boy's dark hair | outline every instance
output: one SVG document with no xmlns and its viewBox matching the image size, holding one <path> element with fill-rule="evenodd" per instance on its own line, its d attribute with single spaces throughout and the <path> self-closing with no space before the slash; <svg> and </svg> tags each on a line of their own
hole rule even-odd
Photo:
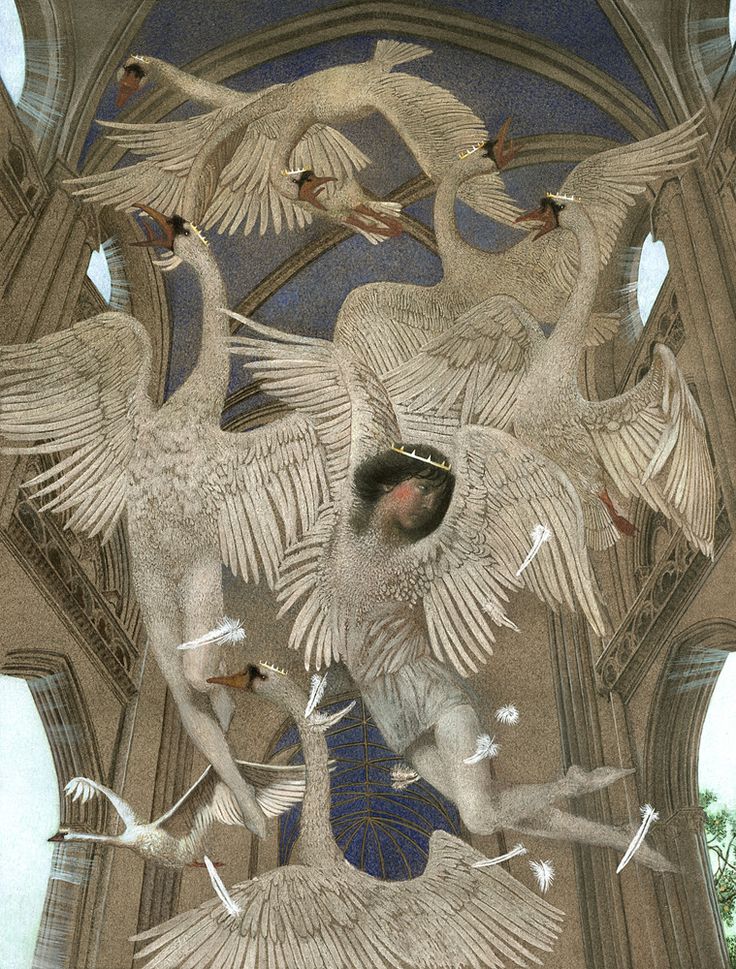
<svg viewBox="0 0 736 969">
<path fill-rule="evenodd" d="M 370 520 L 375 503 L 386 492 L 411 477 L 423 478 L 434 485 L 444 484 L 442 499 L 432 520 L 419 529 L 413 530 L 410 536 L 414 539 L 422 538 L 431 533 L 441 522 L 449 506 L 456 477 L 449 471 L 392 449 L 387 449 L 361 463 L 355 471 L 352 484 L 354 493 L 359 500 L 353 516 L 353 527 L 359 532 L 365 529 Z M 421 445 L 403 443 L 400 447 L 409 452 L 414 451 L 421 457 L 431 457 L 434 462 L 449 465 L 449 460 L 438 450 Z"/>
</svg>

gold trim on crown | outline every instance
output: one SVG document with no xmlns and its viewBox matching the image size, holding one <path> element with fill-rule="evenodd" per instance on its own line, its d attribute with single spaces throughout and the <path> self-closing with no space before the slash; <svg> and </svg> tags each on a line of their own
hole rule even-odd
<svg viewBox="0 0 736 969">
<path fill-rule="evenodd" d="M 402 444 L 394 444 L 390 450 L 430 465 L 447 472 L 451 471 L 451 464 L 440 461 L 435 461 L 430 454 L 429 457 L 424 457 L 418 454 L 413 449 L 410 453 Z"/>
<path fill-rule="evenodd" d="M 564 194 L 553 193 L 547 192 L 546 197 L 556 201 L 571 202 L 581 202 L 582 200 L 580 197 L 564 195 Z"/>
<path fill-rule="evenodd" d="M 281 675 L 286 676 L 287 674 L 285 670 L 265 662 L 262 662 L 258 664 L 263 667 Z"/>
<path fill-rule="evenodd" d="M 311 169 L 305 168 L 291 170 L 285 169 L 281 170 L 280 174 L 285 177 L 303 174 Z"/>
<path fill-rule="evenodd" d="M 458 157 L 462 160 L 468 157 L 485 146 L 487 142 L 482 140 L 481 142 L 475 143 L 460 151 Z"/>
</svg>

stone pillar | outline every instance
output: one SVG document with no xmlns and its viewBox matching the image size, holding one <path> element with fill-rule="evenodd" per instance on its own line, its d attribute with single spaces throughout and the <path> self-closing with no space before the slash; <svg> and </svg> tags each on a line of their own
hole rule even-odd
<svg viewBox="0 0 736 969">
<path fill-rule="evenodd" d="M 704 834 L 704 813 L 699 806 L 682 808 L 652 829 L 652 845 L 662 851 L 679 867 L 680 871 L 657 878 L 657 897 L 670 965 L 682 969 L 731 969 L 721 927 L 716 916 L 718 909 Z"/>
<path fill-rule="evenodd" d="M 663 185 L 654 204 L 652 222 L 656 237 L 665 243 L 675 290 L 682 312 L 686 333 L 696 347 L 702 361 L 702 372 L 697 381 L 703 411 L 712 441 L 725 501 L 730 520 L 736 520 L 736 467 L 732 459 L 736 451 L 736 410 L 733 362 L 736 357 L 736 321 L 730 285 L 735 254 L 725 236 L 717 230 L 719 216 L 710 203 L 695 172 L 689 171 L 678 179 L 671 179 Z"/>
</svg>

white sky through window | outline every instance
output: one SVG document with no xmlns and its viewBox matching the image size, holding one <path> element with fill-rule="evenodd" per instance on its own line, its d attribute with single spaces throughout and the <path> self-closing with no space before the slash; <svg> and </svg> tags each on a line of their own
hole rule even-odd
<svg viewBox="0 0 736 969">
<path fill-rule="evenodd" d="M 0 676 L 0 851 L 0 909 L 3 929 L 0 933 L 0 966 L 4 969 L 30 969 L 42 913 L 54 846 L 46 840 L 59 829 L 58 783 L 49 744 L 35 704 L 25 680 L 7 676 Z"/>
<path fill-rule="evenodd" d="M 637 301 L 642 324 L 646 322 L 656 299 L 669 270 L 669 265 L 664 244 L 659 241 L 655 241 L 650 233 L 643 242 L 639 263 L 637 279 Z"/>
<path fill-rule="evenodd" d="M 710 789 L 716 794 L 720 802 L 736 808 L 736 706 L 734 702 L 736 695 L 736 654 L 730 654 L 717 681 L 707 713 L 701 738 L 699 757 L 699 790 Z"/>
<path fill-rule="evenodd" d="M 102 245 L 98 250 L 94 251 L 91 256 L 87 271 L 87 275 L 100 293 L 104 300 L 109 304 L 112 292 L 112 281 L 110 269 L 108 263 L 107 256 Z"/>
<path fill-rule="evenodd" d="M 17 104 L 24 88 L 26 66 L 25 59 L 24 40 L 22 28 L 16 5 L 14 0 L 0 0 L 0 76 L 13 102 Z"/>
</svg>

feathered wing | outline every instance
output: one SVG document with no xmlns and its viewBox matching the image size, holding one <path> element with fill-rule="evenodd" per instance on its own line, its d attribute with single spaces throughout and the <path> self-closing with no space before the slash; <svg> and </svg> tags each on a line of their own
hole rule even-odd
<svg viewBox="0 0 736 969">
<path fill-rule="evenodd" d="M 623 496 L 638 496 L 681 527 L 689 541 L 706 555 L 712 555 L 716 506 L 716 487 L 702 415 L 678 367 L 672 350 L 657 343 L 649 373 L 629 391 L 613 399 L 587 404 L 583 420 L 607 472 Z"/>
<path fill-rule="evenodd" d="M 0 348 L 0 435 L 17 446 L 3 448 L 6 453 L 59 454 L 52 467 L 26 482 L 25 488 L 33 489 L 34 497 L 46 499 L 41 508 L 72 512 L 65 527 L 103 536 L 103 542 L 110 535 L 125 506 L 128 481 L 127 472 L 140 425 L 153 410 L 148 391 L 152 353 L 149 335 L 135 318 L 121 313 L 104 313 L 34 342 Z"/>
<path fill-rule="evenodd" d="M 262 572 L 273 587 L 285 549 L 311 528 L 318 518 L 321 507 L 329 498 L 329 487 L 325 472 L 326 458 L 318 437 L 309 421 L 298 415 L 292 415 L 251 431 L 237 434 L 214 431 L 210 442 L 212 473 L 210 483 L 218 504 L 220 544 L 223 562 L 247 581 L 258 581 Z"/>
<path fill-rule="evenodd" d="M 513 965 L 542 964 L 541 954 L 552 952 L 562 927 L 563 913 L 543 900 L 500 867 L 477 869 L 472 865 L 485 859 L 483 855 L 459 839 L 441 831 L 435 831 L 431 837 L 428 863 L 422 875 L 409 881 L 388 885 L 381 911 L 387 922 L 405 926 L 412 949 L 419 963 L 443 968 L 464 965 L 498 967 Z M 422 931 L 411 931 L 411 920 L 420 925 Z"/>
<path fill-rule="evenodd" d="M 429 862 L 423 876 L 402 883 L 387 883 L 360 874 L 346 866 L 328 871 L 294 865 L 283 867 L 248 883 L 234 886 L 228 894 L 239 915 L 225 913 L 218 897 L 134 937 L 147 945 L 136 955 L 145 961 L 146 969 L 177 969 L 196 954 L 198 969 L 232 966 L 259 969 L 292 969 L 296 967 L 323 967 L 327 969 L 397 969 L 409 965 L 426 969 L 454 969 L 465 964 L 492 969 L 541 963 L 537 954 L 551 952 L 564 914 L 533 894 L 502 869 L 473 869 L 472 864 L 484 856 L 445 832 L 435 832 L 431 838 Z"/>
<path fill-rule="evenodd" d="M 460 151 L 472 144 L 488 140 L 488 130 L 475 113 L 448 91 L 419 77 L 401 73 L 387 73 L 370 86 L 368 96 L 372 104 L 391 124 L 401 136 L 423 170 L 433 179 L 441 178 L 449 166 L 456 162 Z M 507 194 L 501 176 L 496 172 L 486 174 L 466 183 L 459 192 L 459 197 L 468 205 L 499 222 L 510 225 L 521 212 L 518 206 Z"/>
<path fill-rule="evenodd" d="M 409 956 L 404 945 L 384 923 L 376 906 L 379 882 L 351 871 L 346 864 L 342 869 L 324 870 L 291 865 L 276 869 L 253 881 L 231 887 L 228 895 L 241 912 L 236 918 L 226 914 L 218 897 L 134 937 L 148 944 L 137 953 L 137 958 L 145 959 L 145 969 L 178 969 L 187 959 L 196 956 L 197 969 L 219 969 L 223 967 L 246 967 L 250 969 L 357 969 L 401 968 L 400 958 Z"/>
<path fill-rule="evenodd" d="M 518 301 L 508 296 L 494 295 L 465 313 L 444 333 L 427 342 L 421 350 L 400 367 L 384 377 L 384 383 L 402 423 L 411 422 L 413 414 L 448 419 L 459 426 L 472 423 L 504 428 L 511 422 L 517 390 L 528 368 L 531 348 L 545 339 L 538 324 Z"/>
<path fill-rule="evenodd" d="M 607 631 L 597 584 L 587 555 L 582 508 L 572 485 L 555 464 L 502 431 L 470 426 L 459 432 L 453 459 L 456 482 L 451 502 L 442 524 L 431 535 L 415 544 L 408 553 L 404 573 L 417 576 L 414 587 L 399 591 L 399 596 L 422 594 L 431 650 L 437 658 L 452 665 L 462 675 L 470 674 L 489 658 L 495 638 L 492 626 L 511 625 L 504 608 L 509 591 L 526 586 L 554 610 L 563 604 L 573 610 L 580 606 L 595 633 L 602 635 Z M 534 531 L 541 524 L 552 533 L 522 574 L 517 574 L 532 544 Z"/>
<path fill-rule="evenodd" d="M 599 245 L 601 267 L 608 262 L 628 211 L 647 187 L 666 177 L 681 171 L 695 160 L 701 136 L 697 134 L 700 117 L 696 117 L 674 128 L 644 140 L 595 154 L 579 163 L 564 181 L 559 193 L 580 198 L 594 225 Z M 522 244 L 536 250 L 541 267 L 552 274 L 554 280 L 567 293 L 574 285 L 579 265 L 577 246 L 570 234 L 563 254 L 550 251 L 544 238 L 537 243 L 526 241 Z"/>
<path fill-rule="evenodd" d="M 308 418 L 325 449 L 329 481 L 333 496 L 342 496 L 349 466 L 397 441 L 398 427 L 394 413 L 385 391 L 375 376 L 346 350 L 329 341 L 287 333 L 257 323 L 230 311 L 230 316 L 245 326 L 255 336 L 236 336 L 230 340 L 232 352 L 250 357 L 248 366 L 266 393 L 276 397 Z"/>
<path fill-rule="evenodd" d="M 170 810 L 153 822 L 175 837 L 185 837 L 194 833 L 203 833 L 216 822 L 228 825 L 243 825 L 243 820 L 236 801 L 228 787 L 221 781 L 212 767 L 208 766 L 200 777 Z M 305 768 L 301 766 L 266 765 L 236 760 L 236 764 L 244 780 L 254 787 L 256 798 L 266 817 L 277 817 L 303 799 L 305 788 Z"/>
</svg>

